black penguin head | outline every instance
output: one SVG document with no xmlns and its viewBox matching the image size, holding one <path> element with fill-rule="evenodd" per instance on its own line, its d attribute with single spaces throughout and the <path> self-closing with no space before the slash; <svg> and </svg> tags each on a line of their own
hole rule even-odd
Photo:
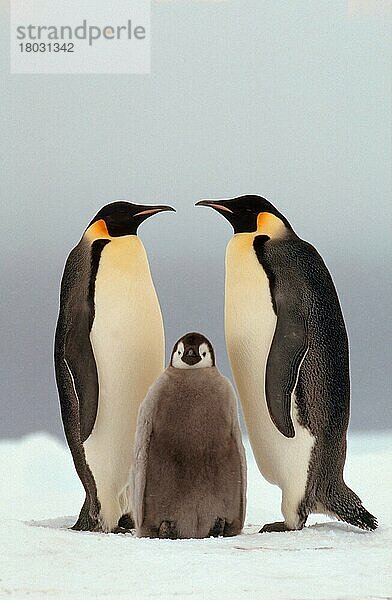
<svg viewBox="0 0 392 600">
<path fill-rule="evenodd" d="M 173 349 L 170 362 L 170 366 L 180 369 L 192 369 L 208 367 L 215 367 L 215 357 L 213 348 L 211 343 L 204 335 L 194 332 L 186 334 L 177 341 Z"/>
<path fill-rule="evenodd" d="M 271 215 L 280 220 L 285 228 L 292 230 L 291 226 L 285 217 L 267 200 L 261 196 L 253 195 L 244 195 L 233 199 L 213 200 L 203 200 L 196 203 L 196 206 L 208 206 L 214 209 L 227 219 L 231 224 L 235 233 L 249 233 L 257 231 L 260 228 L 262 219 Z"/>
<path fill-rule="evenodd" d="M 176 211 L 172 207 L 164 205 L 141 205 L 123 201 L 119 201 L 108 204 L 101 209 L 90 223 L 88 227 L 100 221 L 104 222 L 109 236 L 114 237 L 129 235 L 135 235 L 140 224 L 149 217 L 160 212 L 167 211 Z"/>
</svg>

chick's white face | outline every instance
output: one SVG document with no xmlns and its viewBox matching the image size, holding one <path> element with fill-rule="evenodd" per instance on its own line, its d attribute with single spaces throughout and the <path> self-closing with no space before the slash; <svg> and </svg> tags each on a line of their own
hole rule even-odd
<svg viewBox="0 0 392 600">
<path fill-rule="evenodd" d="M 213 361 L 209 347 L 206 343 L 202 343 L 198 347 L 192 346 L 185 347 L 183 342 L 179 342 L 173 354 L 171 366 L 181 369 L 193 369 L 204 368 L 213 366 Z"/>
</svg>

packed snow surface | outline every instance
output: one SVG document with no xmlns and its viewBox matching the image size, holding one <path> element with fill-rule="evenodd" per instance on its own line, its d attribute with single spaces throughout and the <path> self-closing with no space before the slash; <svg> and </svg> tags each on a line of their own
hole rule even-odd
<svg viewBox="0 0 392 600">
<path fill-rule="evenodd" d="M 0 442 L 1 479 L 0 484 L 0 596 L 15 598 L 61 598 L 68 599 L 101 598 L 179 598 L 239 600 L 245 598 L 260 600 L 287 599 L 335 600 L 350 599 L 387 599 L 392 597 L 392 434 L 350 434 L 345 480 L 361 497 L 365 506 L 379 518 L 379 529 L 371 534 L 318 515 L 310 517 L 307 528 L 300 532 L 257 534 L 264 522 L 281 519 L 279 489 L 268 484 L 259 473 L 248 446 L 248 510 L 245 530 L 239 537 L 199 540 L 160 540 L 138 539 L 129 534 L 121 535 L 75 532 L 68 529 L 74 522 L 82 503 L 83 493 L 67 448 L 58 441 L 45 434 L 36 434 L 17 441 Z"/>
</svg>

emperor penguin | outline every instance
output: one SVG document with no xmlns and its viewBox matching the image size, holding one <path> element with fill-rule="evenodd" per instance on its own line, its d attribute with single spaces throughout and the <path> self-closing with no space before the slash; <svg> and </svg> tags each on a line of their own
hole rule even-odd
<svg viewBox="0 0 392 600">
<path fill-rule="evenodd" d="M 185 335 L 174 345 L 169 366 L 150 389 L 140 408 L 137 424 L 133 473 L 133 509 L 137 537 L 180 538 L 204 538 L 210 536 L 232 536 L 240 533 L 244 522 L 246 503 L 246 462 L 238 420 L 236 398 L 230 382 L 221 375 L 215 364 L 214 350 L 209 340 L 201 334 L 193 332 Z"/>
<path fill-rule="evenodd" d="M 231 368 L 242 406 L 252 448 L 260 471 L 267 480 L 281 487 L 283 522 L 265 524 L 261 533 L 303 529 L 310 512 L 325 513 L 363 529 L 375 530 L 378 520 L 363 507 L 360 498 L 344 483 L 343 472 L 346 454 L 346 434 L 349 418 L 350 389 L 348 337 L 336 290 L 329 271 L 315 248 L 297 235 L 286 218 L 266 199 L 254 194 L 230 199 L 201 201 L 196 204 L 211 207 L 227 219 L 234 229 L 234 235 L 228 243 L 226 256 L 225 311 L 225 334 Z"/>
<path fill-rule="evenodd" d="M 73 529 L 109 532 L 120 532 L 133 526 L 130 507 L 129 481 L 138 408 L 149 387 L 164 369 L 164 330 L 160 308 L 152 279 L 145 249 L 137 234 L 138 227 L 146 218 L 163 211 L 174 211 L 172 207 L 140 205 L 127 202 L 114 202 L 103 207 L 92 220 L 67 259 L 61 285 L 59 313 L 55 337 L 55 369 L 65 435 L 72 454 L 75 466 L 85 490 L 85 501 Z"/>
</svg>

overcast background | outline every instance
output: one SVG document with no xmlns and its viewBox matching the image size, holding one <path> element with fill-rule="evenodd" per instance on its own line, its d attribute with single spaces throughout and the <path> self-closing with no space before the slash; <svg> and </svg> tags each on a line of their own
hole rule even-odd
<svg viewBox="0 0 392 600">
<path fill-rule="evenodd" d="M 229 374 L 223 331 L 224 252 L 231 232 L 227 223 L 212 211 L 192 207 L 202 197 L 227 197 L 249 192 L 267 196 L 288 218 L 299 235 L 317 246 L 334 276 L 350 335 L 352 382 L 352 428 L 377 429 L 392 427 L 391 389 L 391 18 L 382 17 L 348 17 L 345 2 L 263 0 L 215 2 L 181 0 L 153 3 L 152 73 L 148 76 L 9 75 L 8 11 L 1 0 L 1 167 L 1 394 L 0 435 L 8 437 L 42 429 L 62 435 L 52 363 L 52 342 L 58 308 L 58 289 L 65 259 L 91 218 L 101 206 L 116 199 L 174 205 L 178 212 L 150 219 L 139 230 L 147 250 L 165 321 L 168 352 L 176 339 L 188 330 L 201 330 L 213 340 L 222 372 Z"/>
</svg>

